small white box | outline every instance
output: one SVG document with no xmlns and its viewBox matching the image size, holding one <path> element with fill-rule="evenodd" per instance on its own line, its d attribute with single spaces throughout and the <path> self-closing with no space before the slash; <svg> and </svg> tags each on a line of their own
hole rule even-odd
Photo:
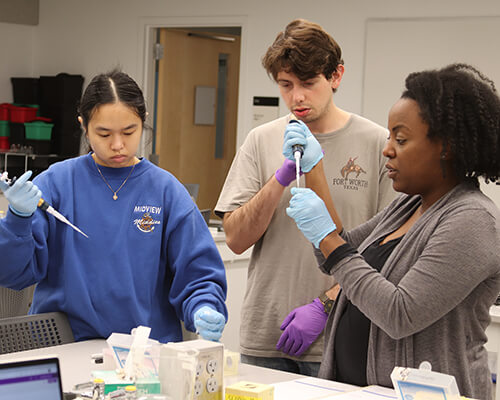
<svg viewBox="0 0 500 400">
<path fill-rule="evenodd" d="M 431 371 L 429 367 L 422 368 L 418 369 L 401 367 L 395 367 L 391 374 L 391 379 L 395 390 L 399 400 L 405 400 L 409 399 L 418 400 L 460 400 L 460 394 L 454 376 Z"/>
</svg>

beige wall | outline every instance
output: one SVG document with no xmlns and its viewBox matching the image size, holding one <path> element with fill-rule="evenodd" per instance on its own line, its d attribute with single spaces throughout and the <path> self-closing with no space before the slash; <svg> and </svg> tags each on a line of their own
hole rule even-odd
<svg viewBox="0 0 500 400">
<path fill-rule="evenodd" d="M 34 66 L 34 53 L 33 48 L 35 40 L 34 39 L 35 32 L 37 28 L 33 26 L 16 24 L 4 23 L 0 23 L 0 53 L 2 61 L 0 63 L 0 103 L 7 102 L 12 102 L 12 89 L 10 77 L 15 76 L 23 76 L 32 77 Z"/>
<path fill-rule="evenodd" d="M 301 0 L 280 0 L 272 2 L 265 0 L 244 1 L 222 0 L 146 0 L 142 1 L 132 0 L 41 0 L 40 5 L 40 18 L 34 41 L 34 69 L 36 74 L 53 74 L 63 70 L 72 73 L 78 72 L 88 77 L 119 64 L 140 82 L 144 81 L 144 35 L 142 31 L 144 22 L 168 20 L 175 23 L 198 23 L 209 24 L 213 21 L 243 21 L 242 58 L 238 131 L 239 144 L 252 126 L 251 104 L 253 96 L 278 96 L 277 88 L 269 79 L 260 64 L 261 57 L 278 32 L 293 18 L 301 17 L 310 19 L 320 23 L 336 38 L 343 48 L 346 70 L 342 85 L 336 97 L 339 105 L 353 112 L 360 112 L 362 102 L 365 35 L 365 24 L 368 18 L 382 18 L 468 16 L 500 15 L 500 2 L 493 0 L 479 0 L 472 2 L 465 0 L 442 0 L 438 2 L 429 0 L 417 2 L 402 0 L 354 0 L 349 2 L 337 0 L 314 0 L 306 8 Z M 493 57 L 500 57 L 494 52 L 489 51 L 490 43 L 484 43 L 485 49 Z"/>
</svg>

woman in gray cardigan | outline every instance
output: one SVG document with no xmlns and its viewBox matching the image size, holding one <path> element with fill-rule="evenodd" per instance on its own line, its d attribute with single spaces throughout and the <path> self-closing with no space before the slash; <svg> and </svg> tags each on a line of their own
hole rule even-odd
<svg viewBox="0 0 500 400">
<path fill-rule="evenodd" d="M 433 370 L 455 376 L 461 395 L 484 400 L 491 399 L 491 377 L 484 345 L 487 340 L 485 330 L 490 321 L 489 310 L 500 291 L 500 236 L 498 207 L 479 190 L 478 177 L 494 182 L 498 180 L 500 169 L 500 100 L 491 81 L 470 65 L 454 64 L 442 69 L 410 74 L 406 80 L 406 88 L 389 113 L 389 138 L 383 153 L 388 159 L 387 172 L 400 196 L 384 210 L 364 224 L 348 232 L 342 231 L 342 223 L 334 208 L 320 160 L 306 176 L 307 188 L 292 189 L 293 196 L 287 211 L 304 234 L 320 251 L 322 271 L 335 277 L 341 288 L 327 326 L 325 346 L 319 377 L 361 385 L 374 384 L 392 387 L 390 374 L 395 366 L 418 368 L 421 362 L 430 361 Z M 290 154 L 293 145 L 300 144 L 304 147 L 303 159 L 321 159 L 320 150 L 306 126 L 299 135 L 296 130 L 285 133 L 284 154 Z"/>
</svg>

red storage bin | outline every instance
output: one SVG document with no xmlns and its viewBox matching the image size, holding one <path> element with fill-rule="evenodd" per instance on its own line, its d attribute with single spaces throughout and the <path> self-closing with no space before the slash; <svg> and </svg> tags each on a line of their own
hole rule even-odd
<svg viewBox="0 0 500 400">
<path fill-rule="evenodd" d="M 16 123 L 21 123 L 33 121 L 37 116 L 38 108 L 32 107 L 25 107 L 10 105 L 10 121 Z"/>
<path fill-rule="evenodd" d="M 51 118 L 38 116 L 31 121 L 30 122 L 40 121 L 48 123 L 51 123 L 52 121 L 52 119 Z"/>
<path fill-rule="evenodd" d="M 11 104 L 7 103 L 3 103 L 1 104 L 0 105 L 0 120 L 5 121 L 9 121 L 10 115 L 10 110 Z"/>
<path fill-rule="evenodd" d="M 5 136 L 0 136 L 0 150 L 9 150 L 10 148 L 10 144 L 9 137 Z"/>
</svg>

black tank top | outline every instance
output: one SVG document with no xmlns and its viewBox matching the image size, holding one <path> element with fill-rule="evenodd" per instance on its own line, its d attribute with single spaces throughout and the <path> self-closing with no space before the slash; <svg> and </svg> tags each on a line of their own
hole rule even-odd
<svg viewBox="0 0 500 400">
<path fill-rule="evenodd" d="M 361 386 L 367 386 L 366 372 L 368 343 L 370 324 L 370 320 L 357 308 L 349 300 L 340 318 L 336 332 L 334 350 L 335 353 L 336 381 Z M 379 241 L 375 242 L 365 249 L 362 254 L 366 262 L 372 267 L 378 271 L 380 271 L 385 262 L 402 238 L 402 237 L 391 240 L 384 244 L 380 245 L 384 238 Z"/>
</svg>

